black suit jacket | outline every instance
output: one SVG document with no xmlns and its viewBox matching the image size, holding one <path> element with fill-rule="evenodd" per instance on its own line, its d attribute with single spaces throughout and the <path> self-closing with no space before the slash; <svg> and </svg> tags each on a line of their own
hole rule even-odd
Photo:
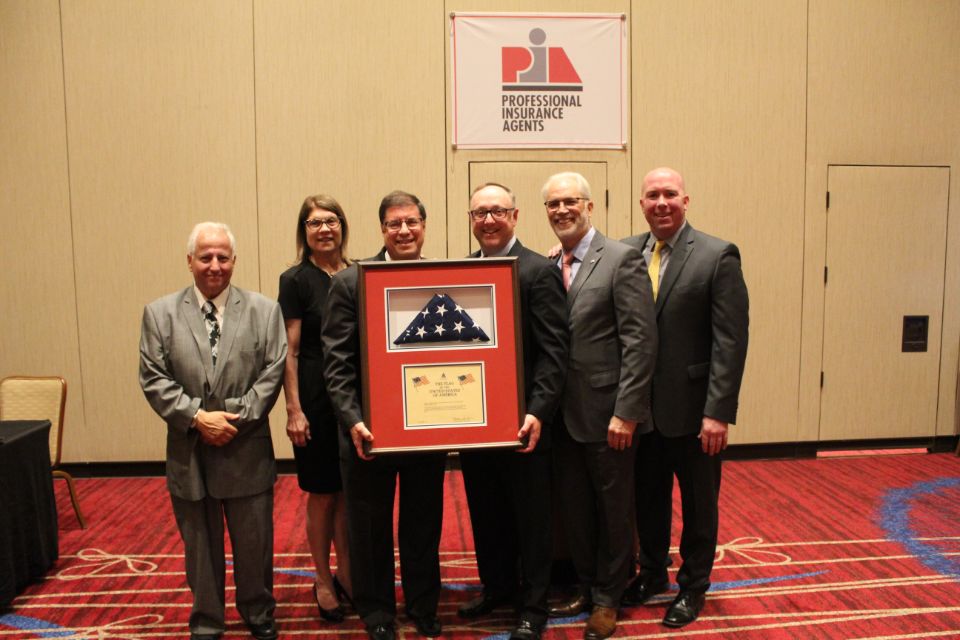
<svg viewBox="0 0 960 640">
<path fill-rule="evenodd" d="M 536 450 L 548 447 L 550 440 L 550 427 L 562 396 L 568 355 L 569 337 L 566 297 L 559 271 L 552 261 L 524 247 L 518 239 L 507 255 L 517 257 L 520 292 L 520 305 L 526 412 L 535 416 L 542 421 L 541 438 Z M 479 251 L 470 255 L 476 259 L 481 255 Z"/>
<path fill-rule="evenodd" d="M 349 433 L 353 425 L 363 421 L 361 386 L 359 326 L 357 298 L 358 266 L 354 264 L 333 276 L 328 294 L 322 325 L 322 338 L 324 345 L 324 375 L 327 387 L 341 430 L 340 449 L 341 457 L 354 449 Z M 385 261 L 385 248 L 381 250 L 378 254 L 364 260 Z"/>
<path fill-rule="evenodd" d="M 655 308 L 659 333 L 659 350 L 652 388 L 652 410 L 656 430 L 669 437 L 699 433 L 704 415 L 728 423 L 736 423 L 738 397 L 746 358 L 749 322 L 747 289 L 742 274 L 739 250 L 734 244 L 700 232 L 688 223 L 678 237 L 662 277 Z M 628 237 L 623 242 L 642 250 L 651 234 Z"/>
</svg>

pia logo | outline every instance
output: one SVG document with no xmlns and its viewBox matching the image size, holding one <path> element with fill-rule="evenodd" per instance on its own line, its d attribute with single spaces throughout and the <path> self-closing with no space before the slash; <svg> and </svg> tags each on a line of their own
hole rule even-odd
<svg viewBox="0 0 960 640">
<path fill-rule="evenodd" d="M 502 90 L 507 91 L 582 91 L 582 81 L 575 68 L 562 47 L 550 47 L 542 46 L 546 39 L 546 32 L 538 27 L 529 32 L 530 47 L 502 47 Z"/>
</svg>

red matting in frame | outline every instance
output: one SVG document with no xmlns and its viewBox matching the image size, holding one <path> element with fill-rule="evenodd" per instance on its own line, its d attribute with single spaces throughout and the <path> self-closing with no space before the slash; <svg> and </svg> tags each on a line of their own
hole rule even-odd
<svg viewBox="0 0 960 640">
<path fill-rule="evenodd" d="M 516 257 L 483 259 L 359 262 L 359 297 L 364 421 L 375 437 L 370 453 L 406 452 L 520 446 L 516 436 L 524 416 L 523 377 L 518 279 Z M 467 342 L 396 344 L 396 340 L 427 307 L 435 295 L 447 296 L 482 329 L 488 340 L 477 339 Z M 471 401 L 467 418 L 451 421 L 416 418 L 414 407 L 424 408 L 429 392 L 442 403 L 444 389 L 436 385 L 443 384 L 454 395 L 468 390 L 473 398 L 480 392 L 482 407 Z M 439 410 L 440 418 L 450 417 L 457 412 Z M 420 385 L 421 379 L 430 378 L 429 384 Z M 430 374 L 411 377 L 411 372 Z"/>
</svg>

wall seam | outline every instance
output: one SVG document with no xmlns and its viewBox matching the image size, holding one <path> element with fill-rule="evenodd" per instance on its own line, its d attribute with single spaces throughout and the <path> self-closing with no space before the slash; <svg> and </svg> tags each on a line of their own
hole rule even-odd
<svg viewBox="0 0 960 640">
<path fill-rule="evenodd" d="M 76 325 L 78 369 L 80 380 L 80 392 L 79 397 L 81 405 L 80 411 L 85 429 L 89 422 L 86 409 L 86 401 L 85 394 L 87 387 L 82 383 L 85 378 L 83 370 L 82 343 L 81 338 L 76 253 L 76 235 L 74 226 L 73 193 L 70 146 L 69 123 L 67 101 L 66 63 L 63 21 L 63 0 L 58 0 L 58 18 L 60 33 L 61 75 L 63 94 L 65 158 L 65 164 L 67 176 L 67 188 L 68 212 L 70 223 L 70 244 L 74 300 L 74 312 Z M 81 459 L 85 457 L 81 448 Z"/>
<path fill-rule="evenodd" d="M 263 237 L 261 221 L 260 202 L 259 160 L 258 139 L 257 100 L 256 34 L 255 19 L 256 21 L 255 0 L 251 0 L 250 6 L 251 10 L 251 38 L 253 98 L 253 130 L 255 206 L 255 216 L 257 231 L 257 290 L 263 293 L 263 280 L 264 266 L 262 262 L 263 246 Z"/>
</svg>

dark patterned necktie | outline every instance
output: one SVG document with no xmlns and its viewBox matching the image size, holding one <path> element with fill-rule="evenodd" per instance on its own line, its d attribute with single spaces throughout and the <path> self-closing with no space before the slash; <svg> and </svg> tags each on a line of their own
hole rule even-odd
<svg viewBox="0 0 960 640">
<path fill-rule="evenodd" d="M 216 308 L 213 302 L 208 300 L 203 304 L 203 311 L 209 339 L 211 350 L 213 364 L 216 365 L 218 350 L 218 346 L 220 335 L 220 326 L 216 314 Z"/>
</svg>

